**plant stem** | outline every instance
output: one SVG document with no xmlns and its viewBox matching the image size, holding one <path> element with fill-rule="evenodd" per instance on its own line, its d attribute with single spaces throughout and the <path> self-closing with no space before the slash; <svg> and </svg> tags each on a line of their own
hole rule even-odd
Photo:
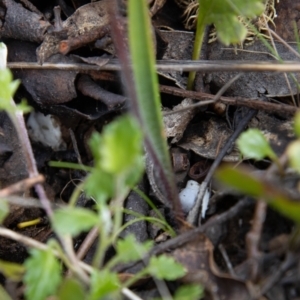
<svg viewBox="0 0 300 300">
<path fill-rule="evenodd" d="M 93 268 L 98 269 L 103 265 L 103 262 L 106 250 L 109 244 L 107 241 L 108 237 L 106 236 L 105 231 L 102 224 L 102 226 L 99 227 L 99 236 L 97 244 L 96 252 L 93 258 L 92 264 Z"/>
<path fill-rule="evenodd" d="M 204 20 L 205 19 L 200 17 L 200 13 L 198 13 L 197 26 L 195 36 L 194 47 L 193 49 L 192 60 L 198 60 L 200 56 L 202 46 L 204 37 L 206 24 L 205 24 Z M 193 87 L 196 74 L 196 73 L 197 72 L 193 71 L 189 73 L 187 88 L 188 90 L 192 90 Z"/>
</svg>

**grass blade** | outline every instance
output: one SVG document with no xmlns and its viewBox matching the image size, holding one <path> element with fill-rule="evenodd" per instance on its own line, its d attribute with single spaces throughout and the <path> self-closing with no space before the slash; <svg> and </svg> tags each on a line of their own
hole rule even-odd
<svg viewBox="0 0 300 300">
<path fill-rule="evenodd" d="M 141 121 L 145 136 L 147 149 L 157 168 L 162 176 L 162 180 L 167 198 L 178 203 L 178 196 L 176 192 L 170 160 L 166 141 L 164 135 L 164 131 L 158 82 L 155 66 L 155 50 L 153 40 L 152 26 L 150 20 L 149 13 L 146 1 L 136 0 L 128 0 L 128 12 L 129 22 L 128 26 L 129 38 L 129 46 L 133 68 L 133 72 L 138 105 L 138 119 Z"/>
</svg>

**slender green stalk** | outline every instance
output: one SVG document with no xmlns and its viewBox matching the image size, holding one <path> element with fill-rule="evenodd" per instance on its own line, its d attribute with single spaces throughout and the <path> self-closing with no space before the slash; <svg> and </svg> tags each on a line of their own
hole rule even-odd
<svg viewBox="0 0 300 300">
<path fill-rule="evenodd" d="M 77 200 L 78 200 L 80 195 L 84 189 L 84 182 L 80 183 L 80 184 L 76 186 L 72 194 L 68 204 L 71 207 L 75 207 Z"/>
<path fill-rule="evenodd" d="M 205 22 L 204 18 L 202 18 L 201 19 L 200 14 L 198 14 L 197 24 L 195 38 L 193 52 L 192 56 L 192 60 L 198 60 L 200 56 L 205 30 L 206 25 Z M 196 74 L 195 70 L 189 73 L 187 88 L 188 90 L 192 90 L 193 87 Z"/>
<path fill-rule="evenodd" d="M 99 235 L 98 242 L 95 254 L 94 255 L 92 263 L 93 268 L 99 269 L 103 264 L 104 258 L 107 248 L 109 245 L 110 244 L 108 240 L 107 242 L 108 237 L 105 233 L 105 230 L 104 230 L 102 225 L 99 229 Z"/>
<path fill-rule="evenodd" d="M 162 228 L 163 229 L 167 230 L 172 237 L 175 237 L 176 235 L 175 231 L 173 230 L 171 226 L 166 223 L 166 222 L 154 217 L 149 217 L 141 216 L 137 218 L 127 222 L 120 228 L 117 234 L 118 235 L 129 226 L 137 222 L 144 221 L 151 223 Z M 128 210 L 124 211 L 128 214 L 129 212 Z"/>
<path fill-rule="evenodd" d="M 178 208 L 178 198 L 167 145 L 164 135 L 164 129 L 161 109 L 161 105 L 158 82 L 158 77 L 156 73 L 153 37 L 153 32 L 146 1 L 136 0 L 128 0 L 128 14 L 129 22 L 128 26 L 130 53 L 131 54 L 132 66 L 135 84 L 137 114 L 145 135 L 145 143 L 149 156 L 158 172 L 163 189 L 166 194 L 166 198 L 170 200 L 170 206 L 172 205 L 175 209 Z"/>
<path fill-rule="evenodd" d="M 145 200 L 150 207 L 156 214 L 159 219 L 167 223 L 164 217 L 159 210 L 154 204 L 151 200 L 144 192 L 137 188 L 133 188 L 133 192 L 134 191 L 144 200 Z"/>
</svg>

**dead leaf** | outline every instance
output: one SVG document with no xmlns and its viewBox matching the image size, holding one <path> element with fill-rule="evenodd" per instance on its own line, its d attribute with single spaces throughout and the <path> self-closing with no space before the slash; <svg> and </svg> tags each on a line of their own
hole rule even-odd
<svg viewBox="0 0 300 300">
<path fill-rule="evenodd" d="M 184 149 L 193 151 L 202 157 L 210 159 L 214 159 L 233 132 L 232 130 L 228 128 L 228 125 L 224 119 L 213 116 L 208 119 L 203 117 L 199 123 L 189 125 L 182 140 L 178 145 Z M 271 145 L 276 154 L 280 156 L 283 152 L 288 144 L 294 137 L 293 128 L 291 120 L 284 121 L 271 116 L 263 112 L 259 112 L 257 116 L 253 118 L 249 124 L 249 128 L 257 128 L 261 130 Z M 231 152 L 224 157 L 223 161 L 232 162 L 237 162 L 240 158 L 240 154 L 236 147 Z"/>
<path fill-rule="evenodd" d="M 179 141 L 182 137 L 184 132 L 185 131 L 187 126 L 191 120 L 195 115 L 197 113 L 197 109 L 193 108 L 185 111 L 181 111 L 181 112 L 168 115 L 165 115 L 163 118 L 165 129 L 166 137 L 168 138 L 173 137 L 173 138 L 170 143 L 175 143 Z M 194 102 L 192 99 L 186 98 L 179 104 L 175 106 L 172 110 L 174 112 L 177 110 L 188 107 L 194 104 Z M 169 110 L 164 110 L 165 112 L 169 112 Z"/>
<path fill-rule="evenodd" d="M 68 18 L 62 23 L 62 29 L 57 24 L 52 32 L 48 32 L 44 41 L 38 49 L 37 51 L 38 61 L 42 63 L 53 54 L 59 53 L 66 54 L 71 51 L 105 36 L 109 31 L 109 24 L 108 7 L 112 1 L 109 0 L 101 0 L 103 1 L 94 2 L 81 6 Z"/>
<path fill-rule="evenodd" d="M 251 299 L 251 297 L 245 283 L 231 277 L 230 275 L 220 272 L 214 261 L 213 254 L 213 246 L 209 239 L 202 234 L 200 234 L 197 238 L 190 242 L 183 245 L 172 252 L 172 256 L 187 269 L 187 273 L 183 280 L 186 283 L 193 283 L 202 284 L 211 296 L 211 299 L 233 300 L 231 299 L 247 300 Z"/>
</svg>

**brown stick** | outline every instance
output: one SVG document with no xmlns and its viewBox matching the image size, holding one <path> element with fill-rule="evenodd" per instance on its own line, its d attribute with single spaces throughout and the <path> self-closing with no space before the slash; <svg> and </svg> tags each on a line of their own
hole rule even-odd
<svg viewBox="0 0 300 300">
<path fill-rule="evenodd" d="M 42 183 L 44 181 L 44 177 L 42 175 L 38 175 L 38 176 L 30 178 L 27 178 L 9 186 L 1 190 L 0 191 L 0 198 L 3 198 L 11 195 L 16 194 L 20 192 L 23 192 L 38 183 Z"/>
<path fill-rule="evenodd" d="M 263 61 L 258 62 L 256 61 L 216 61 L 207 61 L 201 60 L 197 61 L 183 60 L 161 60 L 156 62 L 156 69 L 159 71 L 175 71 L 184 72 L 191 71 L 214 72 L 288 72 L 300 72 L 300 65 L 299 61 L 284 61 L 281 63 L 277 62 Z M 41 65 L 37 63 L 29 62 L 14 62 L 8 63 L 7 67 L 11 69 L 52 69 L 86 71 L 98 70 L 121 71 L 121 65 L 117 59 L 111 59 L 108 63 L 102 66 L 90 65 L 82 63 L 63 64 L 63 63 L 58 64 L 52 63 L 45 63 Z"/>
<path fill-rule="evenodd" d="M 294 115 L 299 109 L 293 106 L 284 104 L 278 104 L 262 101 L 255 99 L 246 98 L 240 97 L 226 97 L 220 96 L 219 101 L 225 104 L 229 105 L 242 106 L 258 110 L 264 110 L 270 112 L 279 112 L 282 114 L 290 115 Z M 160 92 L 186 98 L 191 98 L 197 100 L 203 101 L 204 100 L 213 99 L 214 95 L 209 94 L 200 92 L 190 91 L 168 86 L 160 85 Z M 188 109 L 195 106 L 190 106 L 185 109 Z M 175 112 L 178 113 L 178 111 Z"/>
</svg>

